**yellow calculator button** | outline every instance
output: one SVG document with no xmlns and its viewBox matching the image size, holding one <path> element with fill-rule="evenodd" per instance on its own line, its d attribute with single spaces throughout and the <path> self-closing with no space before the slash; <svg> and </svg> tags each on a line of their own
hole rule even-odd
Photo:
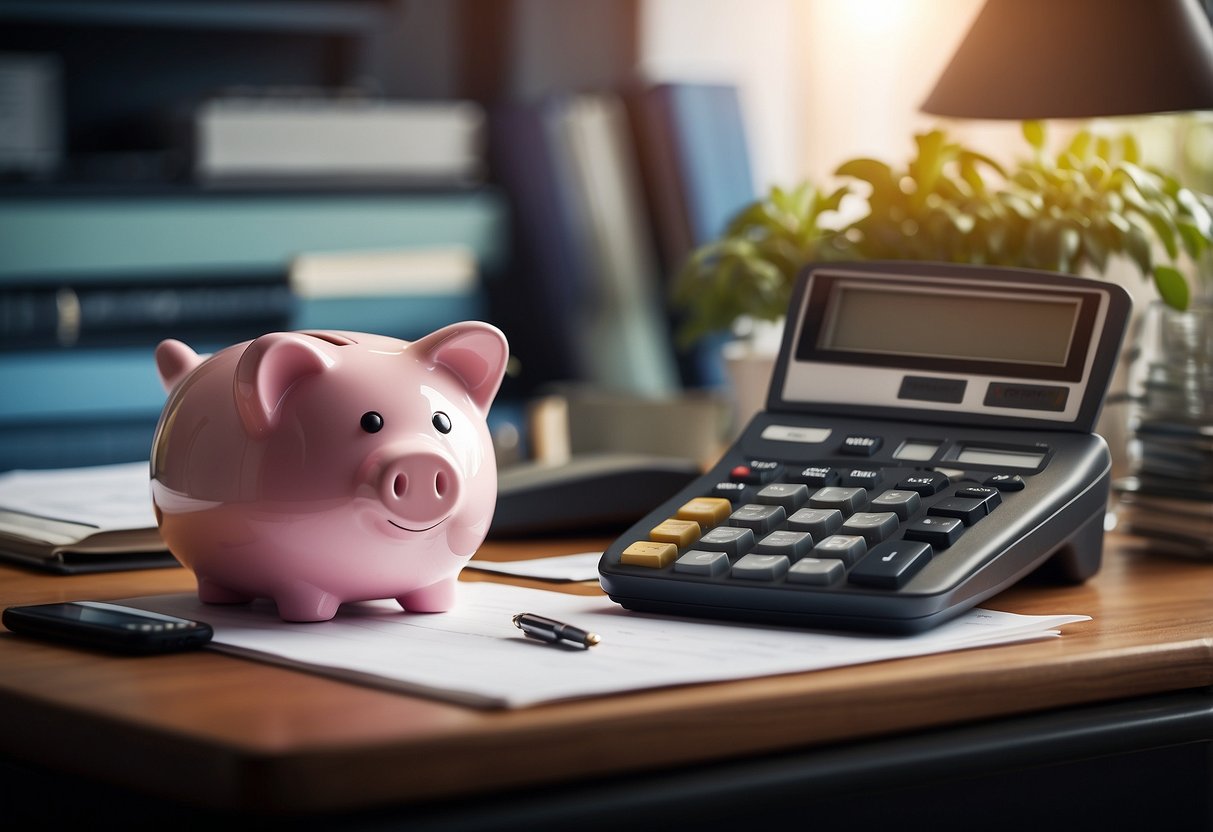
<svg viewBox="0 0 1213 832">
<path fill-rule="evenodd" d="M 677 547 L 671 543 L 648 541 L 637 541 L 628 546 L 621 555 L 621 563 L 631 565 L 655 568 L 663 568 L 671 563 L 676 559 L 678 551 Z"/>
<path fill-rule="evenodd" d="M 651 541 L 671 543 L 680 548 L 689 546 L 699 539 L 701 532 L 699 524 L 691 520 L 670 518 L 664 521 L 650 531 L 649 537 Z"/>
<path fill-rule="evenodd" d="M 728 499 L 713 497 L 699 497 L 691 500 L 683 505 L 677 512 L 677 518 L 695 521 L 704 529 L 714 527 L 725 522 L 734 509 L 731 503 Z"/>
</svg>

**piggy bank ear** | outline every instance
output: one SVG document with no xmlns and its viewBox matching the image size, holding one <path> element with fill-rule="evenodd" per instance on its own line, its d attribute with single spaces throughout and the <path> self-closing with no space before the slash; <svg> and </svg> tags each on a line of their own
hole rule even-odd
<svg viewBox="0 0 1213 832">
<path fill-rule="evenodd" d="M 203 358 L 196 353 L 189 346 L 179 341 L 171 339 L 160 342 L 155 351 L 155 360 L 160 381 L 166 392 L 171 392 L 186 375 L 202 362 Z"/>
<path fill-rule="evenodd" d="M 300 379 L 323 372 L 335 363 L 334 359 L 324 351 L 322 343 L 316 339 L 295 333 L 273 333 L 259 337 L 251 342 L 242 355 L 237 365 L 234 381 L 235 398 L 242 423 L 250 437 L 259 438 L 266 436 L 276 428 L 280 420 L 282 403 L 287 393 Z"/>
<path fill-rule="evenodd" d="M 413 343 L 409 349 L 434 365 L 444 367 L 459 378 L 482 413 L 487 411 L 502 381 L 508 358 L 508 346 L 504 333 L 489 324 L 469 321 L 450 325 L 436 331 Z"/>
</svg>

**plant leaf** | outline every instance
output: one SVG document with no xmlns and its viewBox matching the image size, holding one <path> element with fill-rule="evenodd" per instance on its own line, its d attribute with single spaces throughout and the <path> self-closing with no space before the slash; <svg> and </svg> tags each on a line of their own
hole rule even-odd
<svg viewBox="0 0 1213 832">
<path fill-rule="evenodd" d="M 1044 122 L 1037 120 L 1027 120 L 1022 123 L 1021 129 L 1024 137 L 1027 141 L 1036 151 L 1040 152 L 1044 150 L 1046 136 Z"/>
<path fill-rule="evenodd" d="M 1163 301 L 1170 306 L 1179 310 L 1186 310 L 1190 302 L 1190 296 L 1188 284 L 1179 271 L 1173 267 L 1164 265 L 1155 266 L 1153 273 L 1154 283 Z"/>
</svg>

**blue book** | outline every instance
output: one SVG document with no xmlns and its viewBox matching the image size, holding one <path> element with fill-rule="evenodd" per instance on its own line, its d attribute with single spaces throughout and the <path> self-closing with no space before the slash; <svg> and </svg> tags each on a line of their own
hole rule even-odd
<svg viewBox="0 0 1213 832">
<path fill-rule="evenodd" d="M 480 190 L 407 194 L 248 194 L 134 195 L 118 197 L 0 197 L 0 284 L 74 281 L 157 280 L 166 274 L 218 275 L 273 270 L 285 273 L 296 254 L 309 251 L 335 252 L 452 245 L 469 247 L 481 263 L 496 267 L 506 261 L 508 232 L 505 205 L 500 193 Z"/>
<path fill-rule="evenodd" d="M 548 382 L 583 378 L 587 361 L 573 310 L 582 305 L 591 279 L 578 253 L 581 211 L 567 184 L 570 174 L 556 127 L 562 105 L 559 99 L 500 105 L 489 111 L 489 164 L 496 182 L 509 194 L 512 218 L 512 246 L 516 267 L 508 288 L 494 299 L 510 336 L 512 349 L 521 360 L 524 387 L 535 390 Z"/>
<path fill-rule="evenodd" d="M 693 247 L 701 245 L 720 236 L 734 216 L 756 197 L 743 113 L 736 88 L 728 85 L 686 84 L 667 84 L 655 87 L 652 93 L 669 121 L 670 138 L 675 150 L 674 155 L 683 184 L 688 223 Z"/>
<path fill-rule="evenodd" d="M 651 208 L 665 274 L 672 279 L 692 250 L 721 236 L 734 216 L 757 198 L 744 117 L 736 87 L 724 84 L 668 83 L 647 87 L 631 98 L 632 112 L 645 175 L 646 193 Z M 729 334 L 706 339 L 679 359 L 684 384 L 693 387 L 714 387 L 723 385 L 726 379 L 720 351 Z"/>
</svg>

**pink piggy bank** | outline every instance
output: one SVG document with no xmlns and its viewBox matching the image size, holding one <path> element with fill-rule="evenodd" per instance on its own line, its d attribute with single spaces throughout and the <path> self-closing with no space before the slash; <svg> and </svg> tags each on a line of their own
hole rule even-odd
<svg viewBox="0 0 1213 832">
<path fill-rule="evenodd" d="M 466 322 L 448 326 L 414 342 L 354 332 L 278 332 L 236 345 L 204 358 L 179 341 L 163 341 L 155 351 L 159 375 L 169 395 L 155 434 L 151 456 L 152 497 L 162 537 L 175 557 L 195 573 L 201 601 L 224 604 L 270 597 L 285 621 L 331 620 L 342 602 L 393 598 L 409 611 L 438 613 L 453 606 L 458 573 L 483 541 L 493 515 L 497 492 L 496 465 L 484 417 L 501 383 L 509 349 L 502 333 L 486 323 Z"/>
</svg>

